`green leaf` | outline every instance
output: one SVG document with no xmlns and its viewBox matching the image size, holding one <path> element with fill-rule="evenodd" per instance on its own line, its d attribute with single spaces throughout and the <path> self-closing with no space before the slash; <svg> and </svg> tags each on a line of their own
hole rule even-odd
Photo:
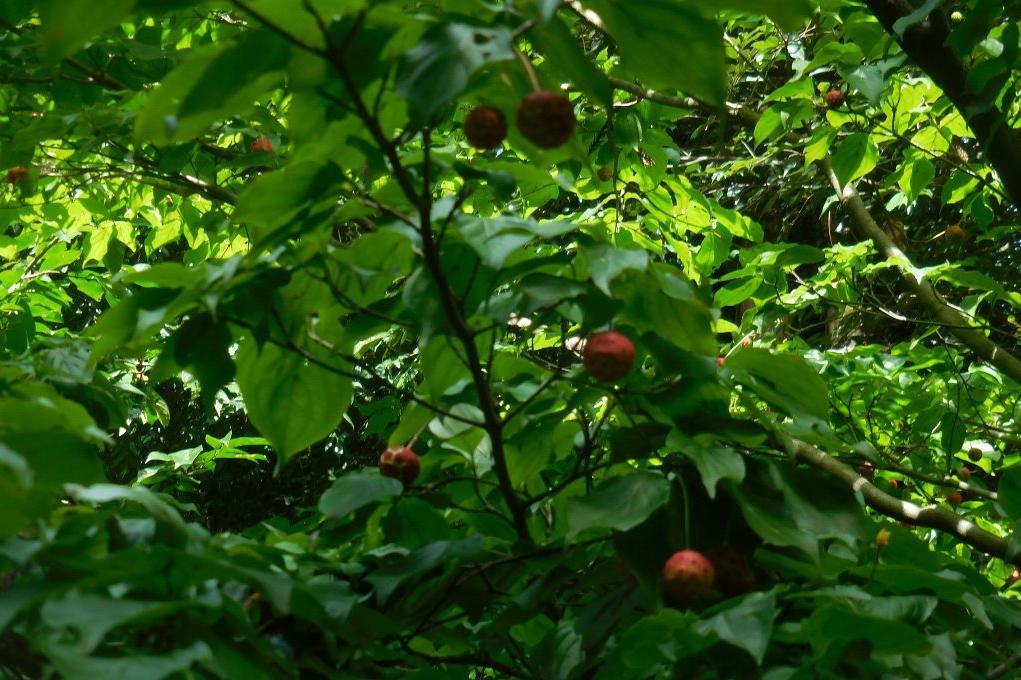
<svg viewBox="0 0 1021 680">
<path fill-rule="evenodd" d="M 171 616 L 180 610 L 192 606 L 187 602 L 151 602 L 111 598 L 97 595 L 70 594 L 64 598 L 49 600 L 40 609 L 41 620 L 55 630 L 72 629 L 77 637 L 75 651 L 81 654 L 89 654 L 93 652 L 109 631 L 126 624 L 151 625 Z"/>
<path fill-rule="evenodd" d="M 172 72 L 164 78 L 160 87 L 153 92 L 136 120 L 135 139 L 137 144 L 150 142 L 161 146 L 192 139 L 205 131 L 212 123 L 239 112 L 250 105 L 258 95 L 282 81 L 290 54 L 289 46 L 270 31 L 253 30 L 246 32 L 234 42 L 225 42 L 197 49 Z"/>
<path fill-rule="evenodd" d="M 241 342 L 237 355 L 237 379 L 250 420 L 272 444 L 279 456 L 278 465 L 282 466 L 291 455 L 322 439 L 335 430 L 352 400 L 353 392 L 351 379 L 312 363 L 295 352 L 267 343 L 260 349 L 250 336 Z"/>
<path fill-rule="evenodd" d="M 767 15 L 785 30 L 792 31 L 801 27 L 805 20 L 812 15 L 813 3 L 809 0 L 694 0 L 693 4 L 709 9 L 721 10 L 726 9 L 757 15 Z"/>
<path fill-rule="evenodd" d="M 722 28 L 716 20 L 707 17 L 681 0 L 647 0 L 637 3 L 627 0 L 590 0 L 584 6 L 596 12 L 619 47 L 622 64 L 646 86 L 656 89 L 680 90 L 718 106 L 722 106 L 725 93 L 726 68 Z"/>
<path fill-rule="evenodd" d="M 846 184 L 869 173 L 877 166 L 879 158 L 879 150 L 871 136 L 865 133 L 853 133 L 839 144 L 833 155 L 832 160 L 834 171 L 842 183 Z"/>
<path fill-rule="evenodd" d="M 237 207 L 233 216 L 235 222 L 253 227 L 251 237 L 258 246 L 267 247 L 285 239 L 286 237 L 304 232 L 325 221 L 336 209 L 336 193 L 343 179 L 343 173 L 334 163 L 298 162 L 287 166 L 283 170 L 264 174 L 252 183 L 239 197 Z"/>
<path fill-rule="evenodd" d="M 592 529 L 609 529 L 625 531 L 639 525 L 668 500 L 670 491 L 669 483 L 662 475 L 642 472 L 615 478 L 601 485 L 585 498 L 570 498 L 567 506 L 568 524 L 567 538 L 574 538 L 584 531 Z"/>
<path fill-rule="evenodd" d="M 803 633 L 815 648 L 824 649 L 835 643 L 865 639 L 870 642 L 874 652 L 885 653 L 919 654 L 927 652 L 931 648 L 930 643 L 926 636 L 914 626 L 906 623 L 859 614 L 846 608 L 835 605 L 823 605 L 815 610 L 810 618 L 803 623 Z"/>
<path fill-rule="evenodd" d="M 553 17 L 550 21 L 535 27 L 529 33 L 530 39 L 534 41 L 536 48 L 544 55 L 545 63 L 559 74 L 563 74 L 563 79 L 572 82 L 594 102 L 607 106 L 612 104 L 613 89 L 604 73 L 598 69 L 580 47 L 577 40 L 559 17 Z"/>
<path fill-rule="evenodd" d="M 487 63 L 514 59 L 510 32 L 504 28 L 491 29 L 457 23 L 441 22 L 427 32 L 419 44 L 407 52 L 398 70 L 396 92 L 408 100 L 408 110 L 414 122 L 425 123 L 443 106 L 463 92 L 474 72 Z"/>
<path fill-rule="evenodd" d="M 804 358 L 790 354 L 774 354 L 765 349 L 742 349 L 727 360 L 727 366 L 739 381 L 751 387 L 762 399 L 793 417 L 806 415 L 825 422 L 829 415 L 829 401 L 826 383 Z"/>
<path fill-rule="evenodd" d="M 621 634 L 610 664 L 597 675 L 597 680 L 613 680 L 626 677 L 648 677 L 647 673 L 658 665 L 671 665 L 712 645 L 712 640 L 694 629 L 692 617 L 672 609 L 663 610 L 640 619 Z"/>
<path fill-rule="evenodd" d="M 103 5 L 102 11 L 98 11 L 95 3 L 90 0 L 44 0 L 40 4 L 39 11 L 41 28 L 39 38 L 42 58 L 52 64 L 75 53 L 93 36 L 115 25 L 132 10 L 136 0 L 111 0 Z"/>
<path fill-rule="evenodd" d="M 416 550 L 397 562 L 376 570 L 365 578 L 374 588 L 379 602 L 384 604 L 391 595 L 405 580 L 428 571 L 440 565 L 451 566 L 458 560 L 475 557 L 481 554 L 483 549 L 483 536 L 476 535 L 459 541 L 439 541 L 425 546 Z"/>
<path fill-rule="evenodd" d="M 611 296 L 610 282 L 626 270 L 644 270 L 648 265 L 648 255 L 644 250 L 615 248 L 607 243 L 581 247 L 579 254 L 579 261 L 583 263 L 596 286 L 606 294 Z"/>
<path fill-rule="evenodd" d="M 320 498 L 318 508 L 326 517 L 341 518 L 371 503 L 399 495 L 403 490 L 403 485 L 399 480 L 363 471 L 355 471 L 338 478 Z"/>
<path fill-rule="evenodd" d="M 676 446 L 680 444 L 680 451 L 695 463 L 710 498 L 715 498 L 717 484 L 720 480 L 731 479 L 738 484 L 743 480 L 745 473 L 744 457 L 729 447 L 717 445 L 702 445 L 690 440 L 683 444 L 677 441 L 676 430 L 668 439 L 668 446 Z"/>
<path fill-rule="evenodd" d="M 208 662 L 211 657 L 211 652 L 207 644 L 198 640 L 190 646 L 159 655 L 131 655 L 116 657 L 93 657 L 81 656 L 70 647 L 49 643 L 43 646 L 43 651 L 63 678 L 70 680 L 88 680 L 98 678 L 116 678 L 120 680 L 158 680 L 186 671 L 198 662 Z"/>
<path fill-rule="evenodd" d="M 766 542 L 774 545 L 796 547 L 814 559 L 818 556 L 818 541 L 829 538 L 839 538 L 849 542 L 862 539 L 865 533 L 861 507 L 847 486 L 816 471 L 770 462 L 746 460 L 746 476 L 741 484 L 728 484 L 729 489 L 737 502 L 747 523 Z"/>
<path fill-rule="evenodd" d="M 111 484 L 97 484 L 87 487 L 74 484 L 67 486 L 68 494 L 80 502 L 102 504 L 117 500 L 122 500 L 137 504 L 162 525 L 168 527 L 179 542 L 183 543 L 187 536 L 187 526 L 180 514 L 171 504 L 149 489 L 142 487 L 133 487 Z"/>
<path fill-rule="evenodd" d="M 697 623 L 693 628 L 703 635 L 714 634 L 727 643 L 745 650 L 761 665 L 772 634 L 773 622 L 777 615 L 775 596 L 773 591 L 752 593 L 742 598 L 733 606 Z"/>
<path fill-rule="evenodd" d="M 500 269 L 508 257 L 514 252 L 538 238 L 555 238 L 575 230 L 577 226 L 567 222 L 546 222 L 541 224 L 534 221 L 506 216 L 499 216 L 491 218 L 464 215 L 459 218 L 458 231 L 463 239 L 479 256 L 485 265 L 493 269 Z"/>
<path fill-rule="evenodd" d="M 1013 467 L 1004 472 L 1000 478 L 998 489 L 998 499 L 999 503 L 1010 517 L 1016 520 L 1021 518 L 1021 467 Z"/>
</svg>

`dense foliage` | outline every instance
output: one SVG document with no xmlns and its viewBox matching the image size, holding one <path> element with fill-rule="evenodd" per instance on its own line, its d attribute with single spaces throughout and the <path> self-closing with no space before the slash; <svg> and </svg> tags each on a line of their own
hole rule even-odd
<svg viewBox="0 0 1021 680">
<path fill-rule="evenodd" d="M 11 678 L 672 678 L 1008 678 L 1021 663 L 1021 542 L 1021 344 L 1021 220 L 1021 2 L 994 0 L 2 0 L 0 13 L 0 359 L 0 671 Z"/>
</svg>

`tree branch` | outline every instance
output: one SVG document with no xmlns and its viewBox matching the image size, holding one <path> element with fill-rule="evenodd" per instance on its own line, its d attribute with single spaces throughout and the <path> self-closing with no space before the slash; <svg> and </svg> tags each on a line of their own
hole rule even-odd
<svg viewBox="0 0 1021 680">
<path fill-rule="evenodd" d="M 933 81 L 951 101 L 966 120 L 979 141 L 990 164 L 996 171 L 1016 206 L 1021 207 L 1021 131 L 1013 128 L 995 102 L 994 96 L 974 92 L 968 86 L 968 70 L 948 43 L 950 28 L 942 11 L 933 11 L 923 20 L 905 29 L 899 36 L 894 28 L 895 23 L 914 11 L 913 7 L 899 0 L 865 0 L 865 3 L 887 31 L 899 44 L 903 50 Z"/>
<path fill-rule="evenodd" d="M 852 468 L 833 457 L 800 440 L 792 439 L 793 453 L 798 460 L 845 482 L 853 489 L 860 493 L 869 507 L 886 516 L 916 525 L 935 529 L 954 536 L 963 542 L 986 554 L 999 558 L 1017 566 L 1021 566 L 1021 554 L 1008 559 L 1008 541 L 980 528 L 975 524 L 943 508 L 932 506 L 922 507 L 910 502 L 898 499 L 881 491 Z"/>
<path fill-rule="evenodd" d="M 910 271 L 914 266 L 908 257 L 872 217 L 856 189 L 850 184 L 842 186 L 833 168 L 830 157 L 820 160 L 820 165 L 844 207 L 848 210 L 860 234 L 872 240 L 882 255 L 897 262 L 902 282 L 941 324 L 965 345 L 1016 382 L 1021 383 L 1021 361 L 981 332 L 971 327 L 969 320 L 961 313 L 943 300 L 928 281 L 916 278 Z"/>
</svg>

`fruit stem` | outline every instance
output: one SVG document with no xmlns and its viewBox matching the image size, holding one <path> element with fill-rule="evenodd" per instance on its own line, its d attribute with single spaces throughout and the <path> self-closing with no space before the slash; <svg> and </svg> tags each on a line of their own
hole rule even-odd
<svg viewBox="0 0 1021 680">
<path fill-rule="evenodd" d="M 543 90 L 536 72 L 531 62 L 517 46 L 513 46 L 512 48 L 517 58 L 518 58 L 526 72 L 533 88 L 533 90 L 537 92 Z"/>
<path fill-rule="evenodd" d="M 420 436 L 428 426 L 430 422 L 426 422 L 426 423 L 422 425 L 409 441 L 405 444 L 405 448 L 411 449 L 415 444 Z"/>
<path fill-rule="evenodd" d="M 690 525 L 690 504 L 687 486 L 682 474 L 678 474 L 676 477 L 680 485 L 682 493 L 684 516 L 684 525 L 683 523 L 684 537 L 683 548 L 688 550 L 691 546 Z"/>
</svg>

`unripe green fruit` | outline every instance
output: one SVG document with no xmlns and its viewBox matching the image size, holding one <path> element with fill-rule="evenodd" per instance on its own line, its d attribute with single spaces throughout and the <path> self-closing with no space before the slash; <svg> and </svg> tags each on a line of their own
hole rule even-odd
<svg viewBox="0 0 1021 680">
<path fill-rule="evenodd" d="M 962 12 L 955 10 L 950 15 L 950 21 L 955 24 L 959 24 L 963 22 L 965 18 L 964 14 Z"/>
<path fill-rule="evenodd" d="M 619 146 L 631 147 L 635 146 L 642 141 L 642 123 L 640 117 L 633 112 L 628 111 L 617 115 L 614 121 L 613 132 L 613 139 Z"/>
</svg>

